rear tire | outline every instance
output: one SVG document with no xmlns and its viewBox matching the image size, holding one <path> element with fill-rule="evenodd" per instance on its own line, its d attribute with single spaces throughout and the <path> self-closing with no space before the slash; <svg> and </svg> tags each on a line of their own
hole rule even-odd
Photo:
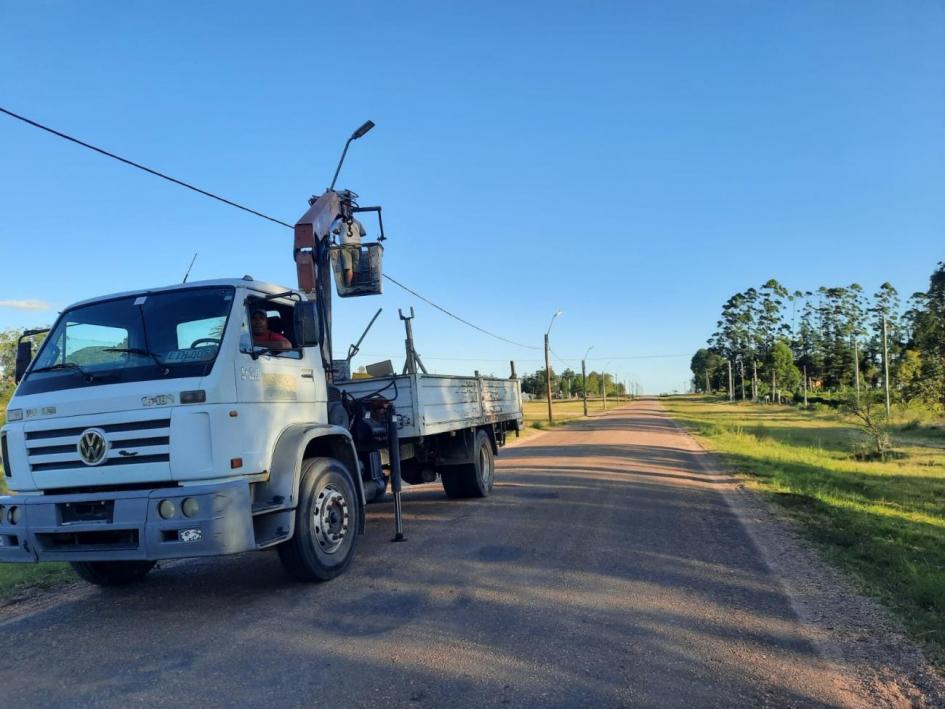
<svg viewBox="0 0 945 709">
<path fill-rule="evenodd" d="M 78 576 L 89 583 L 105 587 L 125 586 L 142 580 L 154 566 L 156 562 L 152 561 L 94 561 L 92 562 L 71 562 L 71 566 Z"/>
<path fill-rule="evenodd" d="M 291 575 L 302 581 L 326 581 L 340 574 L 349 566 L 354 554 L 360 521 L 361 508 L 356 490 L 343 464 L 334 458 L 313 458 L 303 461 L 296 512 L 295 531 L 292 538 L 277 547 L 282 564 Z"/>
<path fill-rule="evenodd" d="M 495 458 L 489 436 L 485 431 L 480 429 L 476 433 L 474 445 L 474 463 L 449 466 L 441 466 L 440 473 L 443 487 L 448 497 L 453 498 L 478 498 L 487 497 L 493 488 L 495 472 Z"/>
</svg>

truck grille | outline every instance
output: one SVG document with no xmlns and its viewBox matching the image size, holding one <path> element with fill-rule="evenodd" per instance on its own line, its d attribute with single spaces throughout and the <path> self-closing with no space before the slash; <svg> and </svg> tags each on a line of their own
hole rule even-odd
<svg viewBox="0 0 945 709">
<path fill-rule="evenodd" d="M 107 452 L 104 460 L 95 467 L 104 467 L 169 462 L 170 418 L 111 424 L 27 431 L 25 435 L 28 459 L 32 472 L 51 470 L 78 469 L 89 467 L 79 455 L 78 446 L 81 435 L 91 427 L 104 432 L 107 443 Z"/>
</svg>

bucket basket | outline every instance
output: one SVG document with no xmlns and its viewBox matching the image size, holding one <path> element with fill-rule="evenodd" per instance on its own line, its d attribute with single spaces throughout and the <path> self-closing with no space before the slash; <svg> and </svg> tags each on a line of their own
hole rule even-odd
<svg viewBox="0 0 945 709">
<path fill-rule="evenodd" d="M 377 242 L 372 242 L 359 245 L 331 245 L 330 250 L 330 257 L 337 293 L 341 297 L 349 297 L 382 294 L 383 245 Z M 350 284 L 348 282 L 348 271 L 351 275 Z"/>
</svg>

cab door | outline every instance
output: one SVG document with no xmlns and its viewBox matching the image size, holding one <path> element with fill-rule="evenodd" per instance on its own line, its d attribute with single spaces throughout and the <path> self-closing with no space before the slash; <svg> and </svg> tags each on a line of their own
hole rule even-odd
<svg viewBox="0 0 945 709">
<path fill-rule="evenodd" d="M 327 389 L 319 361 L 318 347 L 295 348 L 291 331 L 279 334 L 287 338 L 292 348 L 284 350 L 255 346 L 249 308 L 245 308 L 242 317 L 239 350 L 234 362 L 236 384 L 244 454 L 244 468 L 250 466 L 260 470 L 268 469 L 270 456 L 281 433 L 290 425 L 301 423 L 321 423 L 327 419 Z M 264 305 L 270 318 L 280 317 L 284 322 L 291 322 L 291 303 Z"/>
</svg>

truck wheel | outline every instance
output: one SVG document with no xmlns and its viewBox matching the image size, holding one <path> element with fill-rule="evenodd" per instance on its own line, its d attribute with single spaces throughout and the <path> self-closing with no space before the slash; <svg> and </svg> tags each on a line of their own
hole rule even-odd
<svg viewBox="0 0 945 709">
<path fill-rule="evenodd" d="M 101 586 L 124 586 L 142 580 L 145 576 L 154 566 L 156 562 L 152 561 L 97 561 L 93 562 L 71 562 L 71 566 L 78 576 L 90 583 Z"/>
<path fill-rule="evenodd" d="M 353 559 L 361 512 L 357 493 L 342 462 L 332 458 L 314 458 L 303 461 L 296 514 L 295 533 L 291 539 L 278 546 L 280 561 L 290 574 L 302 581 L 326 581 L 343 572 Z"/>
<path fill-rule="evenodd" d="M 489 495 L 494 484 L 495 464 L 495 459 L 489 437 L 485 431 L 479 430 L 476 435 L 474 446 L 474 463 L 449 466 L 442 466 L 440 472 L 442 483 L 447 496 L 451 498 L 485 497 Z"/>
</svg>

